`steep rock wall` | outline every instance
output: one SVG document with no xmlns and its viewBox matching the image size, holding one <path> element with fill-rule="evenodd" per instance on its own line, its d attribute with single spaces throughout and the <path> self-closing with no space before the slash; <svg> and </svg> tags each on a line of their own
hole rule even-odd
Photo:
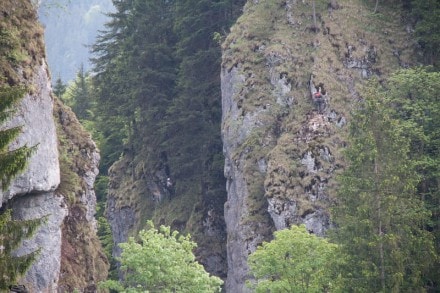
<svg viewBox="0 0 440 293">
<path fill-rule="evenodd" d="M 30 239 L 25 240 L 14 253 L 18 256 L 40 249 L 39 255 L 28 271 L 18 283 L 25 285 L 30 292 L 72 292 L 75 288 L 83 292 L 96 292 L 96 283 L 106 277 L 108 265 L 96 235 L 96 224 L 94 218 L 96 200 L 93 188 L 99 160 L 99 153 L 89 134 L 84 131 L 72 112 L 53 97 L 50 85 L 50 75 L 46 64 L 42 28 L 38 22 L 35 1 L 26 0 L 14 1 L 5 0 L 0 3 L 0 18 L 1 42 L 7 35 L 8 43 L 0 52 L 1 76 L 0 83 L 6 82 L 10 85 L 24 85 L 29 92 L 21 101 L 12 119 L 2 127 L 22 126 L 22 132 L 10 146 L 11 150 L 22 145 L 38 146 L 30 159 L 27 169 L 15 178 L 6 192 L 0 193 L 0 207 L 12 209 L 13 218 L 17 220 L 32 219 L 46 217 L 47 219 L 37 230 L 35 235 Z"/>
<path fill-rule="evenodd" d="M 56 99 L 54 113 L 59 141 L 61 182 L 55 193 L 64 199 L 68 212 L 62 224 L 61 259 L 60 277 L 58 284 L 58 292 L 71 292 L 76 289 L 82 292 L 97 292 L 98 282 L 106 280 L 109 264 L 96 234 L 97 230 L 97 224 L 94 217 L 96 206 L 96 197 L 93 188 L 94 182 L 98 172 L 99 152 L 89 133 L 85 131 L 73 112 Z"/>
<path fill-rule="evenodd" d="M 244 282 L 250 278 L 248 274 L 247 257 L 262 241 L 271 239 L 273 231 L 287 227 L 292 224 L 304 223 L 309 231 L 322 236 L 330 224 L 328 209 L 335 196 L 335 175 L 345 166 L 341 151 L 345 147 L 346 125 L 350 118 L 350 112 L 359 97 L 358 87 L 373 75 L 380 78 L 401 67 L 413 64 L 414 44 L 404 25 L 400 23 L 402 11 L 397 7 L 381 5 L 380 15 L 374 15 L 368 1 L 315 1 L 315 17 L 312 1 L 261 1 L 251 0 L 246 4 L 243 15 L 239 18 L 223 44 L 222 83 L 222 98 L 223 108 L 222 125 L 228 198 L 225 207 L 225 219 L 227 227 L 228 278 L 226 284 L 226 292 L 248 292 Z M 323 95 L 321 99 L 313 99 L 320 86 Z"/>
<path fill-rule="evenodd" d="M 209 196 L 209 190 L 204 190 L 203 183 L 195 180 L 178 182 L 171 187 L 167 186 L 167 172 L 164 167 L 150 168 L 141 161 L 135 160 L 133 155 L 128 150 L 120 160 L 113 164 L 109 171 L 109 188 L 106 209 L 106 215 L 112 230 L 114 244 L 113 249 L 113 254 L 116 258 L 121 252 L 118 244 L 127 241 L 129 236 L 135 236 L 139 230 L 143 228 L 147 220 L 151 219 L 158 225 L 165 225 L 184 233 L 190 233 L 193 240 L 197 242 L 198 246 L 195 252 L 197 258 L 204 266 L 208 272 L 224 278 L 226 274 L 226 265 L 225 230 L 223 216 L 223 201 L 221 197 Z M 213 202 L 212 197 L 217 198 L 218 202 Z"/>
</svg>

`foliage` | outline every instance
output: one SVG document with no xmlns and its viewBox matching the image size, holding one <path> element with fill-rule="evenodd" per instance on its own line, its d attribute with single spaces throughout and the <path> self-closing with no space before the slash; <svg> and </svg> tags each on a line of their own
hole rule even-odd
<svg viewBox="0 0 440 293">
<path fill-rule="evenodd" d="M 111 228 L 109 223 L 105 217 L 102 216 L 98 218 L 98 228 L 97 233 L 105 254 L 110 263 L 109 276 L 110 279 L 117 279 L 116 264 L 116 262 L 112 255 L 113 243 L 113 238 Z"/>
<path fill-rule="evenodd" d="M 387 102 L 389 106 L 395 109 L 394 117 L 402 121 L 404 128 L 404 134 L 410 141 L 410 157 L 415 163 L 417 172 L 421 179 L 417 187 L 417 193 L 423 200 L 431 212 L 431 220 L 427 225 L 426 229 L 432 233 L 435 238 L 436 249 L 437 255 L 440 255 L 440 208 L 439 204 L 440 198 L 440 155 L 440 103 L 438 99 L 438 94 L 440 91 L 440 73 L 431 70 L 433 68 L 422 68 L 417 68 L 402 70 L 395 73 L 389 80 L 387 85 L 388 89 Z M 438 258 L 436 265 L 425 278 L 429 287 L 440 286 L 440 263 Z"/>
<path fill-rule="evenodd" d="M 65 92 L 61 97 L 64 103 L 71 107 L 80 121 L 82 121 L 91 119 L 91 115 L 90 113 L 92 104 L 91 93 L 91 87 L 90 80 L 87 73 L 84 70 L 82 65 L 74 81 L 64 90 Z M 63 89 L 62 84 L 59 84 L 57 90 L 62 91 Z"/>
<path fill-rule="evenodd" d="M 328 240 L 309 233 L 306 229 L 304 225 L 298 226 L 293 225 L 288 229 L 281 230 L 274 233 L 275 239 L 270 242 L 264 242 L 255 252 L 250 255 L 248 261 L 251 272 L 256 279 L 255 281 L 249 281 L 248 286 L 259 292 L 338 292 L 338 279 L 334 272 L 334 267 L 337 263 L 337 245 L 328 242 Z"/>
<path fill-rule="evenodd" d="M 35 259 L 38 254 L 38 250 L 26 255 L 16 257 L 11 254 L 17 248 L 18 248 L 22 240 L 31 237 L 41 223 L 45 219 L 40 219 L 20 221 L 11 220 L 11 210 L 5 210 L 0 216 L 0 277 L 0 291 L 7 290 L 9 286 L 14 284 L 21 275 L 24 274 Z"/>
<path fill-rule="evenodd" d="M 7 189 L 13 177 L 23 170 L 26 166 L 29 158 L 36 147 L 31 147 L 23 146 L 11 151 L 8 148 L 11 142 L 17 137 L 21 130 L 21 127 L 14 127 L 12 128 L 0 131 L 0 178 L 3 191 Z M 24 87 L 18 86 L 11 87 L 9 86 L 0 86 L 0 123 L 2 123 L 12 115 L 14 111 L 9 109 L 13 108 L 17 105 L 18 101 L 22 98 L 26 91 Z"/>
<path fill-rule="evenodd" d="M 0 290 L 6 290 L 8 286 L 14 284 L 19 276 L 26 272 L 38 253 L 37 251 L 20 257 L 14 257 L 11 253 L 18 247 L 22 240 L 31 237 L 42 220 L 41 219 L 22 221 L 15 221 L 11 219 L 11 210 L 7 210 L 0 215 L 0 277 Z M 31 147 L 23 146 L 10 151 L 9 148 L 10 143 L 18 136 L 21 131 L 21 127 L 15 127 L 0 131 L 0 170 L 1 184 L 3 191 L 7 190 L 10 183 L 15 176 L 25 169 L 29 158 L 37 147 Z M 24 96 L 26 89 L 21 86 L 0 86 L 0 123 L 2 123 L 12 116 L 19 100 Z"/>
<path fill-rule="evenodd" d="M 122 271 L 125 273 L 124 280 L 119 283 L 115 281 L 110 281 L 104 282 L 103 286 L 109 288 L 122 292 L 220 292 L 220 288 L 222 281 L 216 277 L 210 276 L 196 260 L 192 251 L 197 245 L 190 240 L 190 236 L 185 236 L 179 235 L 177 231 L 172 232 L 169 227 L 161 226 L 159 230 L 153 228 L 152 223 L 149 221 L 150 229 L 146 230 L 141 230 L 138 235 L 138 240 L 132 237 L 125 243 L 121 243 L 120 246 L 123 250 L 120 258 Z"/>
<path fill-rule="evenodd" d="M 429 220 L 430 214 L 421 198 L 417 196 L 416 187 L 421 180 L 416 171 L 416 162 L 409 157 L 411 141 L 405 135 L 406 127 L 401 120 L 393 118 L 394 109 L 387 106 L 384 101 L 388 94 L 379 88 L 378 84 L 372 84 L 363 90 L 364 101 L 353 115 L 353 121 L 350 127 L 350 145 L 346 151 L 346 155 L 349 165 L 339 179 L 340 187 L 338 194 L 338 204 L 333 211 L 333 219 L 337 227 L 334 231 L 333 238 L 347 256 L 347 262 L 341 273 L 345 280 L 344 289 L 365 292 L 414 292 L 423 290 L 423 277 L 429 270 L 435 259 L 432 235 L 424 229 Z"/>
<path fill-rule="evenodd" d="M 424 49 L 427 55 L 429 64 L 439 67 L 438 60 L 440 56 L 440 33 L 438 29 L 440 25 L 440 5 L 439 1 L 433 0 L 412 0 L 412 14 L 417 20 L 415 29 L 418 40 Z"/>
<path fill-rule="evenodd" d="M 63 94 L 65 93 L 67 89 L 67 85 L 63 83 L 60 77 L 58 77 L 55 82 L 55 85 L 53 87 L 53 91 L 55 95 L 59 98 L 62 98 Z"/>
</svg>

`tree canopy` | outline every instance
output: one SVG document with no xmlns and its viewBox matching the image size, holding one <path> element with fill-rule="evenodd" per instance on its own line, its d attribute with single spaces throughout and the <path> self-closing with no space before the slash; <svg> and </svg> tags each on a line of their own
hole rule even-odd
<svg viewBox="0 0 440 293">
<path fill-rule="evenodd" d="M 35 258 L 37 252 L 19 257 L 14 257 L 12 253 L 20 244 L 22 240 L 31 236 L 38 226 L 42 219 L 23 221 L 16 221 L 12 219 L 10 210 L 5 210 L 0 215 L 0 291 L 7 290 L 9 286 L 14 284 L 19 276 L 25 273 Z M 3 191 L 7 190 L 14 177 L 24 170 L 35 147 L 22 146 L 14 150 L 9 150 L 9 146 L 14 139 L 18 136 L 21 131 L 21 127 L 15 127 L 0 131 L 0 177 L 1 187 Z M 8 86 L 4 85 L 0 87 L 0 123 L 2 123 L 13 115 L 15 106 L 23 97 L 26 91 L 24 87 L 20 86 Z"/>
<path fill-rule="evenodd" d="M 255 279 L 248 282 L 248 286 L 252 288 L 257 292 L 334 292 L 339 289 L 338 278 L 334 269 L 337 262 L 337 245 L 328 242 L 328 240 L 309 233 L 306 229 L 304 225 L 298 226 L 294 225 L 287 229 L 274 232 L 274 239 L 270 242 L 264 242 L 255 252 L 250 255 L 248 260 L 251 272 Z"/>
<path fill-rule="evenodd" d="M 124 274 L 124 280 L 119 282 L 113 281 L 105 281 L 102 286 L 122 292 L 205 292 L 220 292 L 223 281 L 217 277 L 211 276 L 205 271 L 202 265 L 197 262 L 193 253 L 196 243 L 191 241 L 190 236 L 179 235 L 177 231 L 171 231 L 170 227 L 162 226 L 158 229 L 154 228 L 152 222 L 149 221 L 150 228 L 145 230 L 141 230 L 136 238 L 130 237 L 128 242 L 119 244 L 123 251 L 120 258 L 121 268 Z"/>
</svg>

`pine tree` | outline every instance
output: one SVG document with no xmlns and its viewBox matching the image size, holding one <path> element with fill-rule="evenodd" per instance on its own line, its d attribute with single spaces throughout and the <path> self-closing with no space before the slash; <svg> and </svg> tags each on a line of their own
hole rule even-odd
<svg viewBox="0 0 440 293">
<path fill-rule="evenodd" d="M 23 239 L 30 237 L 42 220 L 18 221 L 11 220 L 11 212 L 7 210 L 0 217 L 0 291 L 5 290 L 16 281 L 16 279 L 26 271 L 36 256 L 36 252 L 20 257 L 12 257 L 11 252 L 16 249 Z M 0 131 L 0 168 L 1 186 L 3 191 L 7 189 L 12 179 L 26 167 L 29 158 L 35 148 L 24 146 L 11 151 L 8 149 L 9 145 L 17 136 L 21 132 L 21 127 L 16 127 Z M 13 109 L 26 92 L 24 87 L 18 86 L 0 86 L 0 123 L 4 122 L 14 113 Z"/>
<path fill-rule="evenodd" d="M 83 64 L 81 65 L 76 78 L 70 86 L 66 90 L 66 92 L 63 96 L 63 101 L 67 103 L 72 109 L 80 121 L 81 120 L 87 120 L 91 118 L 91 107 L 92 103 L 90 89 L 91 88 L 90 81 L 88 75 L 84 70 Z"/>
<path fill-rule="evenodd" d="M 35 148 L 32 147 L 23 146 L 11 151 L 8 150 L 9 145 L 17 136 L 21 132 L 21 127 L 16 127 L 0 131 L 0 174 L 1 186 L 3 190 L 7 189 L 13 177 L 24 169 L 30 156 Z M 14 111 L 9 109 L 14 107 L 23 96 L 25 92 L 25 88 L 18 86 L 13 87 L 7 86 L 0 86 L 0 123 L 2 123 L 12 115 Z"/>
<path fill-rule="evenodd" d="M 440 2 L 436 0 L 412 0 L 411 4 L 412 8 L 412 14 L 415 18 L 417 22 L 415 27 L 416 37 L 423 48 L 427 59 L 428 64 L 436 66 L 438 68 L 439 64 L 440 50 L 440 34 L 438 28 L 440 25 Z"/>
<path fill-rule="evenodd" d="M 334 239 L 347 255 L 348 264 L 342 273 L 346 281 L 347 290 L 371 292 L 416 292 L 422 290 L 424 285 L 423 277 L 432 264 L 435 257 L 432 235 L 424 229 L 429 220 L 430 214 L 422 200 L 417 196 L 416 189 L 419 179 L 414 161 L 409 158 L 410 140 L 403 135 L 404 128 L 398 119 L 394 119 L 390 113 L 391 109 L 384 104 L 386 93 L 381 92 L 373 85 L 364 90 L 365 100 L 353 117 L 353 121 L 350 128 L 350 145 L 346 152 L 349 166 L 340 178 L 340 188 L 338 194 L 338 205 L 333 212 L 333 219 L 336 225 Z"/>
<path fill-rule="evenodd" d="M 25 273 L 35 259 L 38 254 L 38 250 L 26 255 L 18 257 L 12 256 L 12 252 L 19 246 L 22 240 L 31 237 L 43 220 L 44 219 L 40 219 L 21 221 L 16 221 L 11 219 L 11 210 L 7 210 L 0 215 L 0 277 L 0 291 L 5 291 L 12 285 L 14 285 L 18 278 Z"/>
<path fill-rule="evenodd" d="M 440 256 L 440 139 L 440 103 L 438 99 L 438 94 L 440 91 L 440 73 L 431 70 L 433 68 L 424 68 L 423 67 L 397 71 L 388 81 L 387 107 L 395 109 L 394 117 L 400 120 L 404 127 L 404 134 L 410 141 L 410 158 L 416 163 L 416 170 L 421 179 L 417 187 L 417 194 L 425 203 L 431 212 L 431 221 L 427 224 L 426 229 L 432 233 L 435 238 L 436 250 L 438 256 Z M 440 271 L 440 259 L 437 258 L 435 269 L 432 269 L 426 277 L 428 287 L 439 289 Z"/>
<path fill-rule="evenodd" d="M 63 83 L 60 77 L 59 76 L 56 80 L 55 85 L 53 87 L 53 91 L 56 96 L 60 98 L 62 97 L 62 96 L 65 92 L 67 88 L 66 84 Z"/>
</svg>

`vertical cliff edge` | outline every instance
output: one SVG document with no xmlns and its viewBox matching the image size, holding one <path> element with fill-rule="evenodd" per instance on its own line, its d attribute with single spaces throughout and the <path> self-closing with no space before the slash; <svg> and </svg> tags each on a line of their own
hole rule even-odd
<svg viewBox="0 0 440 293">
<path fill-rule="evenodd" d="M 22 126 L 22 132 L 10 148 L 14 149 L 22 145 L 36 146 L 36 151 L 32 156 L 25 171 L 15 178 L 8 190 L 0 194 L 0 207 L 12 209 L 14 219 L 20 220 L 47 217 L 46 221 L 38 228 L 34 237 L 24 241 L 21 247 L 15 252 L 18 256 L 40 249 L 39 255 L 26 274 L 19 282 L 31 292 L 71 292 L 75 289 L 85 292 L 95 292 L 97 282 L 106 278 L 108 265 L 96 235 L 96 224 L 94 218 L 96 200 L 93 188 L 99 160 L 99 153 L 89 134 L 85 132 L 72 112 L 61 104 L 52 94 L 49 71 L 46 64 L 43 40 L 43 30 L 38 22 L 35 5 L 29 0 L 3 1 L 0 5 L 0 26 L 1 38 L 7 39 L 12 48 L 2 56 L 2 82 L 6 82 L 10 85 L 23 85 L 28 89 L 28 93 L 22 100 L 13 119 L 2 127 Z"/>
<path fill-rule="evenodd" d="M 416 48 L 410 29 L 403 22 L 403 10 L 397 5 L 389 6 L 382 2 L 379 13 L 373 15 L 374 3 L 359 0 L 347 1 L 313 1 L 281 0 L 269 1 L 248 0 L 244 11 L 223 43 L 223 56 L 221 73 L 222 87 L 222 133 L 224 148 L 228 198 L 225 207 L 225 218 L 227 229 L 228 274 L 226 285 L 226 292 L 248 292 L 245 282 L 249 279 L 247 257 L 261 242 L 270 240 L 274 231 L 296 224 L 304 223 L 309 231 L 318 235 L 324 235 L 330 224 L 328 209 L 335 197 L 335 175 L 345 167 L 341 152 L 345 146 L 347 125 L 353 105 L 359 98 L 359 87 L 370 77 L 382 78 L 399 68 L 415 64 Z M 315 96 L 320 90 L 322 97 Z"/>
</svg>

